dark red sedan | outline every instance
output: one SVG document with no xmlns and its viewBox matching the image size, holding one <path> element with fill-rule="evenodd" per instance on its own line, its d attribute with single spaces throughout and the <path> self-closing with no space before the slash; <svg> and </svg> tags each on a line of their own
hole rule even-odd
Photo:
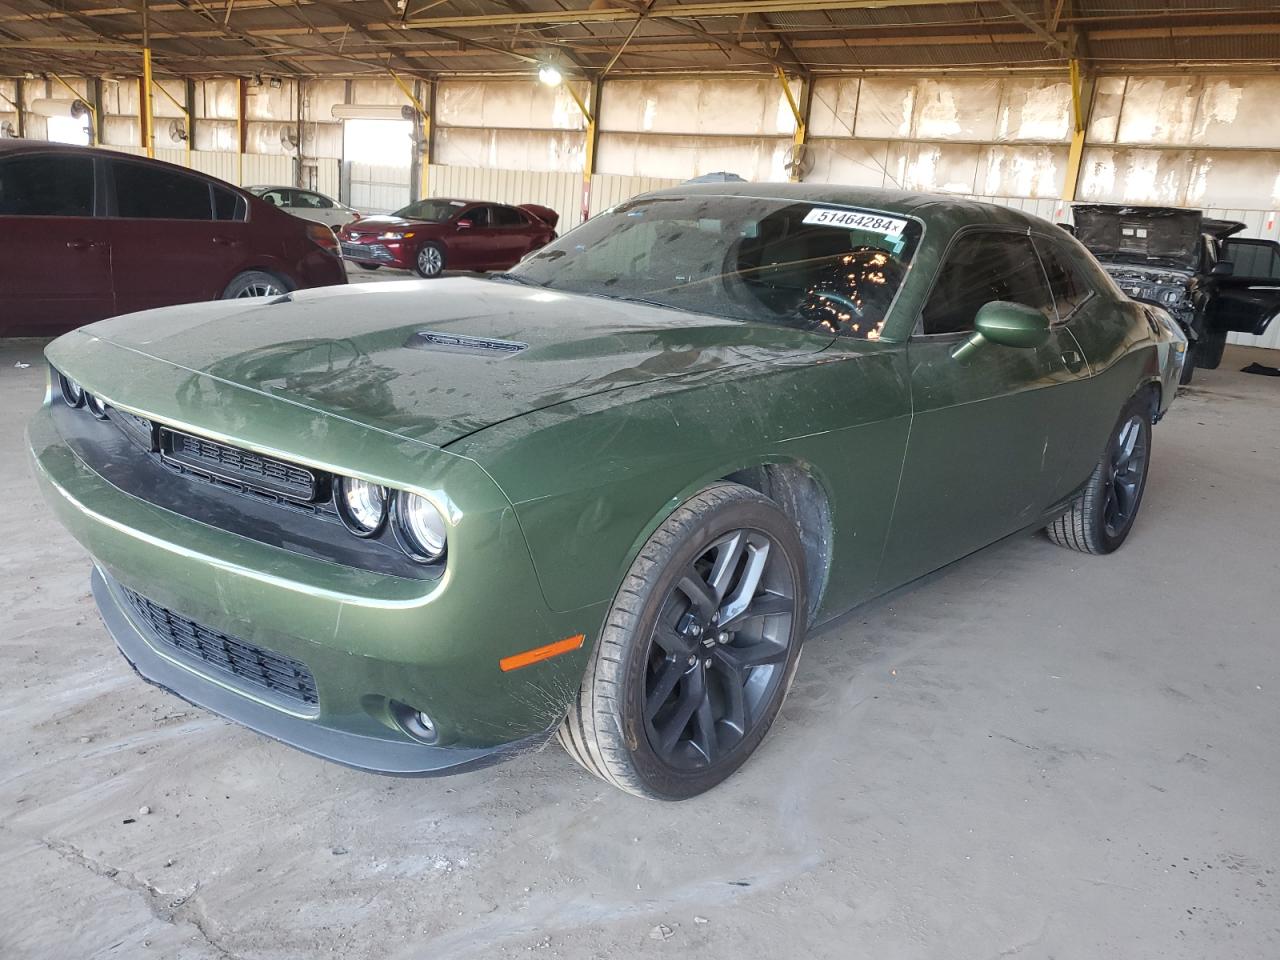
<svg viewBox="0 0 1280 960">
<path fill-rule="evenodd" d="M 367 217 L 340 228 L 342 256 L 370 270 L 382 266 L 414 270 L 423 277 L 433 277 L 448 269 L 477 270 L 504 270 L 516 264 L 522 257 L 555 239 L 558 214 L 547 207 L 531 204 L 517 206 L 477 201 L 436 198 L 417 201 L 389 215 Z"/>
<path fill-rule="evenodd" d="M 225 182 L 174 165 L 103 150 L 32 141 L 0 139 L 0 336 L 54 335 L 107 317 L 154 307 L 221 298 L 271 295 L 298 288 L 345 283 L 347 277 L 330 227 L 302 221 Z"/>
</svg>

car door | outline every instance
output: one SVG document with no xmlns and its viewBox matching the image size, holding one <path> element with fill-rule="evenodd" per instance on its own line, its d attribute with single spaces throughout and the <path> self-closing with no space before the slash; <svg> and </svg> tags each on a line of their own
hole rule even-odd
<svg viewBox="0 0 1280 960">
<path fill-rule="evenodd" d="M 23 153 L 0 159 L 0 336 L 51 335 L 108 317 L 116 311 L 112 286 L 110 237 L 106 221 L 94 214 L 102 193 L 96 182 L 94 157 L 69 153 Z"/>
<path fill-rule="evenodd" d="M 1232 263 L 1232 275 L 1216 277 L 1215 289 L 1206 307 L 1206 327 L 1260 336 L 1265 333 L 1272 320 L 1280 311 L 1280 244 L 1267 240 L 1232 238 L 1223 243 L 1222 259 Z"/>
<path fill-rule="evenodd" d="M 514 265 L 534 246 L 535 240 L 533 224 L 528 216 L 514 207 L 504 205 L 491 208 L 495 215 L 498 238 L 495 248 L 497 252 L 492 264 L 495 268 L 504 269 Z"/>
<path fill-rule="evenodd" d="M 486 269 L 493 259 L 492 247 L 495 242 L 495 231 L 493 225 L 492 207 L 488 205 L 476 205 L 465 210 L 453 223 L 453 236 L 448 242 L 448 267 L 463 269 Z"/>
<path fill-rule="evenodd" d="M 884 589 L 904 583 L 980 548 L 1035 521 L 1060 493 L 1075 439 L 1069 385 L 1088 376 L 1084 360 L 1069 330 L 1053 325 L 1047 345 L 1021 350 L 985 342 L 959 359 L 952 354 L 972 337 L 977 309 L 992 301 L 1010 301 L 1037 308 L 1056 324 L 1057 315 L 1044 272 L 1027 231 L 978 228 L 958 234 L 944 258 L 907 351 L 912 405 L 910 434 L 880 580 Z"/>
<path fill-rule="evenodd" d="M 110 226 L 117 307 L 121 313 L 175 304 L 217 299 L 235 274 L 245 254 L 247 224 L 241 220 L 214 220 L 215 187 L 208 180 L 163 166 L 128 160 L 110 160 L 107 165 L 114 188 Z"/>
</svg>

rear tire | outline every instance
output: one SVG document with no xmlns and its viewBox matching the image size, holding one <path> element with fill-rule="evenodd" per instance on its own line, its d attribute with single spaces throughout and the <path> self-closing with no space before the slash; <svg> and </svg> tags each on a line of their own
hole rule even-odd
<svg viewBox="0 0 1280 960">
<path fill-rule="evenodd" d="M 361 269 L 368 271 L 375 271 L 381 268 L 381 264 L 375 264 L 353 261 Z"/>
<path fill-rule="evenodd" d="M 558 734 L 561 744 L 576 761 L 597 777 L 639 797 L 684 800 L 710 789 L 738 770 L 763 739 L 782 704 L 795 672 L 806 619 L 803 554 L 796 527 L 774 502 L 746 486 L 720 482 L 697 493 L 663 522 L 640 551 L 617 593 L 579 691 Z"/>
<path fill-rule="evenodd" d="M 1104 451 L 1084 488 L 1065 513 L 1045 528 L 1048 537 L 1060 546 L 1095 555 L 1111 553 L 1121 545 L 1128 536 L 1140 507 L 1149 471 L 1151 443 L 1151 398 L 1144 392 L 1130 399 L 1123 409 Z"/>
<path fill-rule="evenodd" d="M 234 278 L 223 292 L 220 299 L 231 299 L 251 297 L 279 296 L 289 292 L 289 288 L 278 276 L 262 271 L 245 271 Z"/>
</svg>

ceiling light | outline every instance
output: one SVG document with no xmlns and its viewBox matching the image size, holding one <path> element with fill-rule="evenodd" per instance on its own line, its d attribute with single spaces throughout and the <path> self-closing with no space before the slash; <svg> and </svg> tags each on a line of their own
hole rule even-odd
<svg viewBox="0 0 1280 960">
<path fill-rule="evenodd" d="M 538 78 L 541 83 L 550 87 L 556 87 L 561 84 L 563 77 L 559 69 L 552 65 L 548 64 L 540 67 L 538 73 Z"/>
</svg>

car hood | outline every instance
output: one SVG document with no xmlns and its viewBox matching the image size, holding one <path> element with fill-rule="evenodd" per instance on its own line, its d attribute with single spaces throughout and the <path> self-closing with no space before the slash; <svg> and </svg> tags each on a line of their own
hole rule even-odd
<svg viewBox="0 0 1280 960">
<path fill-rule="evenodd" d="M 441 227 L 442 223 L 406 219 L 389 215 L 364 217 L 344 226 L 341 231 L 343 235 L 378 233 L 389 231 L 400 231 L 408 229 L 428 229 Z"/>
<path fill-rule="evenodd" d="M 235 301 L 164 308 L 121 317 L 84 327 L 79 331 L 209 379 L 209 386 L 225 385 L 252 391 L 432 445 L 443 446 L 489 425 L 558 403 L 656 380 L 712 374 L 730 367 L 801 356 L 825 349 L 834 337 L 767 325 L 745 323 L 644 305 L 529 288 L 492 280 L 453 278 L 307 290 L 251 305 Z M 128 406 L 127 383 L 105 394 Z"/>
<path fill-rule="evenodd" d="M 1193 270 L 1198 266 L 1200 237 L 1203 231 L 1203 216 L 1200 211 L 1165 207 L 1139 207 L 1103 204 L 1078 204 L 1073 206 L 1076 238 L 1098 258 L 1106 261 L 1138 264 L 1161 263 Z"/>
</svg>

